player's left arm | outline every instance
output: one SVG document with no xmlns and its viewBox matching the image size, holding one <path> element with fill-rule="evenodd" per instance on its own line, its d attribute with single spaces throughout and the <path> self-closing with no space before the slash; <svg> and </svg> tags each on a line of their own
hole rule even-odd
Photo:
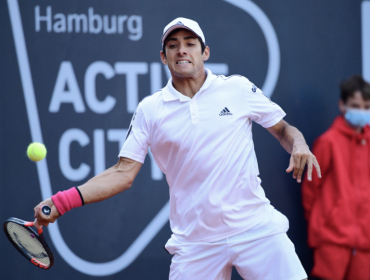
<svg viewBox="0 0 370 280">
<path fill-rule="evenodd" d="M 307 164 L 307 178 L 310 182 L 312 180 L 312 176 L 313 166 L 315 167 L 319 178 L 321 178 L 321 174 L 320 167 L 315 157 L 310 150 L 301 132 L 296 128 L 290 125 L 283 120 L 282 120 L 273 126 L 267 129 L 280 143 L 289 154 L 290 152 L 291 156 L 289 166 L 285 172 L 289 172 L 293 171 L 293 178 L 296 179 L 299 184 L 302 180 L 302 175 L 305 167 Z"/>
</svg>

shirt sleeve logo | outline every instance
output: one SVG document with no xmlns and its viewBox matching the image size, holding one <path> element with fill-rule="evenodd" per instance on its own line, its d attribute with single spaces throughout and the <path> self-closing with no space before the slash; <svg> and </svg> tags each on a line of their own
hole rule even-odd
<svg viewBox="0 0 370 280">
<path fill-rule="evenodd" d="M 252 91 L 255 93 L 257 90 L 257 88 L 253 83 L 252 87 Z"/>
</svg>

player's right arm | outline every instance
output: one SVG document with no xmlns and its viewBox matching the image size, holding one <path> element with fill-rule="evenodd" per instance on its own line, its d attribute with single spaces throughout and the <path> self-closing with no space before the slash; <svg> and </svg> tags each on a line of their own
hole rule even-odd
<svg viewBox="0 0 370 280">
<path fill-rule="evenodd" d="M 143 164 L 128 158 L 121 157 L 117 164 L 94 177 L 81 186 L 77 187 L 80 192 L 84 202 L 84 204 L 88 204 L 98 202 L 109 198 L 117 194 L 130 188 L 142 165 Z M 52 199 L 50 198 L 40 203 L 34 208 L 35 214 L 35 218 L 37 218 L 39 224 L 46 227 L 49 223 L 53 223 L 59 216 L 61 216 Z M 51 209 L 51 213 L 48 217 L 41 212 L 41 205 L 48 205 Z"/>
<path fill-rule="evenodd" d="M 85 204 L 93 203 L 101 201 L 111 197 L 117 194 L 130 188 L 142 165 L 143 164 L 128 158 L 120 158 L 119 162 L 115 165 L 96 176 L 91 179 L 84 184 L 78 187 L 84 200 Z"/>
<path fill-rule="evenodd" d="M 137 109 L 133 116 L 125 141 L 119 155 L 120 159 L 118 163 L 105 171 L 94 177 L 81 186 L 57 193 L 50 198 L 40 203 L 34 208 L 36 217 L 40 225 L 47 226 L 50 222 L 53 223 L 59 216 L 72 209 L 83 205 L 98 202 L 104 200 L 130 188 L 142 165 L 148 152 L 151 128 L 150 121 L 154 105 L 150 101 L 150 97 L 147 98 L 139 104 Z M 41 210 L 41 205 L 47 205 L 51 208 L 51 212 L 49 216 L 44 215 Z M 147 118 L 144 113 L 142 102 L 146 102 L 146 113 L 149 117 Z"/>
</svg>

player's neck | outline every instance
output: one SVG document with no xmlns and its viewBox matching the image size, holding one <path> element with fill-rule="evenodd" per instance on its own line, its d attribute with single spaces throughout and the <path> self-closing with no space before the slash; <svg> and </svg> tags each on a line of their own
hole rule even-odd
<svg viewBox="0 0 370 280">
<path fill-rule="evenodd" d="M 203 85 L 207 77 L 207 75 L 205 69 L 203 68 L 198 74 L 192 77 L 185 77 L 187 78 L 176 76 L 177 75 L 172 75 L 172 82 L 175 89 L 182 94 L 189 97 L 189 98 L 193 98 L 195 95 Z"/>
</svg>

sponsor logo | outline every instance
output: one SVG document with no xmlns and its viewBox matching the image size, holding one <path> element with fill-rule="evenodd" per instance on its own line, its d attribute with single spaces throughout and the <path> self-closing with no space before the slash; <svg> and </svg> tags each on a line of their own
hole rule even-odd
<svg viewBox="0 0 370 280">
<path fill-rule="evenodd" d="M 42 212 L 46 215 L 50 215 L 51 209 L 49 206 L 45 205 L 42 207 Z"/>
<path fill-rule="evenodd" d="M 228 109 L 226 106 L 220 113 L 219 116 L 224 116 L 233 115 Z"/>
<path fill-rule="evenodd" d="M 257 87 L 254 85 L 252 85 L 252 91 L 255 92 L 257 91 Z"/>
<path fill-rule="evenodd" d="M 76 13 L 70 14 L 64 14 L 59 12 L 53 15 L 53 11 L 51 6 L 47 6 L 44 13 L 41 11 L 40 6 L 35 6 L 35 31 L 38 32 L 45 30 L 48 32 L 61 33 L 84 33 L 97 34 L 101 33 L 110 34 L 121 34 L 128 33 L 128 38 L 133 41 L 141 40 L 143 32 L 142 17 L 138 15 L 104 15 L 102 16 L 94 12 L 94 7 L 89 7 L 87 13 L 77 14 Z"/>
<path fill-rule="evenodd" d="M 82 68 L 77 61 L 61 61 L 59 70 L 56 76 L 54 90 L 52 91 L 48 111 L 53 114 L 59 113 L 61 107 L 71 105 L 76 113 L 85 113 L 89 110 L 96 114 L 107 114 L 113 109 L 119 99 L 108 93 L 102 98 L 98 98 L 99 88 L 98 84 L 102 81 L 110 82 L 123 77 L 126 82 L 126 100 L 125 105 L 128 113 L 133 113 L 138 103 L 138 93 L 140 86 L 138 77 L 142 75 L 149 75 L 151 94 L 163 87 L 162 82 L 162 65 L 158 62 L 128 62 L 116 60 L 104 61 L 100 58 L 92 61 Z M 125 35 L 129 40 L 137 41 L 143 37 L 143 21 L 141 16 L 135 15 L 105 15 L 99 12 L 97 8 L 89 7 L 82 13 L 62 13 L 50 6 L 38 6 L 34 8 L 35 32 L 62 34 L 68 33 L 89 34 Z M 119 142 L 118 146 L 122 147 L 128 129 L 105 129 L 95 128 L 90 134 L 79 128 L 68 127 L 61 136 L 59 143 L 59 162 L 61 171 L 65 178 L 72 181 L 80 181 L 85 179 L 93 167 L 95 175 L 105 169 L 105 142 Z M 107 262 L 97 263 L 90 262 L 77 256 L 65 242 L 62 235 L 57 221 L 48 227 L 49 232 L 56 249 L 61 256 L 70 266 L 84 274 L 95 276 L 106 276 L 114 274 L 124 269 L 132 263 L 168 221 L 169 211 L 169 203 L 167 202 L 124 253 L 115 259 Z M 27 112 L 31 127 L 32 141 L 43 142 L 42 132 L 32 79 L 19 7 L 17 0 L 8 0 L 9 10 L 26 103 Z M 280 58 L 279 47 L 276 34 L 270 21 L 264 13 L 252 0 L 223 0 L 244 11 L 256 21 L 265 36 L 268 48 L 269 60 L 267 75 L 262 89 L 269 97 L 274 89 L 279 74 Z M 76 166 L 72 166 L 70 158 L 70 147 L 74 141 L 82 147 L 93 144 L 93 154 L 95 166 L 82 161 Z M 37 165 L 43 199 L 49 198 L 52 192 L 51 183 L 47 162 L 44 161 Z M 227 75 L 229 71 L 227 63 L 206 63 L 205 67 L 210 69 L 215 74 Z M 163 179 L 163 174 L 155 164 L 152 154 L 149 152 L 151 163 L 151 176 L 154 181 Z M 233 114 L 225 107 L 225 116 Z M 168 68 L 164 67 L 168 79 L 170 75 Z M 76 78 L 83 76 L 81 82 Z M 80 88 L 81 83 L 84 87 Z"/>
</svg>

